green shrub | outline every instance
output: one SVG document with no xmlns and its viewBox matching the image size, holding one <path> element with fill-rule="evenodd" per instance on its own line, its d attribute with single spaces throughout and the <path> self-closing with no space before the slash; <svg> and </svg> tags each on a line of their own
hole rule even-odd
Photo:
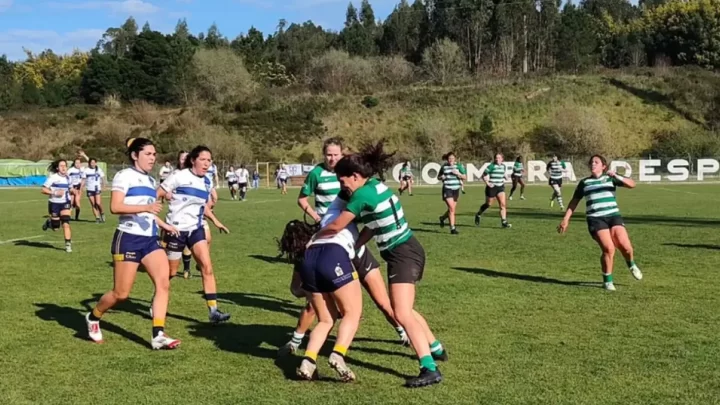
<svg viewBox="0 0 720 405">
<path fill-rule="evenodd" d="M 362 104 L 367 108 L 371 108 L 375 107 L 379 105 L 379 100 L 376 98 L 372 96 L 365 96 L 362 101 Z"/>
</svg>

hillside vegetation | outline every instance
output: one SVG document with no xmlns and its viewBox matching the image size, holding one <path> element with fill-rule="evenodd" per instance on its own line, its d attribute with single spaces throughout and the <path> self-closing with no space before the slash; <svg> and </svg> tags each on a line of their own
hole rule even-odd
<svg viewBox="0 0 720 405">
<path fill-rule="evenodd" d="M 84 106 L 6 112 L 0 120 L 0 158 L 40 159 L 74 155 L 76 148 L 84 148 L 89 154 L 112 163 L 123 162 L 122 146 L 126 137 L 142 135 L 156 140 L 162 153 L 169 158 L 178 150 L 200 143 L 208 144 L 215 152 L 218 160 L 237 162 L 290 160 L 307 162 L 320 158 L 320 143 L 326 136 L 341 136 L 351 148 L 366 140 L 387 138 L 403 157 L 437 159 L 448 150 L 458 150 L 466 160 L 484 157 L 497 150 L 528 155 L 552 152 L 581 155 L 599 152 L 614 156 L 632 157 L 652 153 L 662 155 L 705 155 L 720 154 L 717 132 L 719 75 L 697 68 L 645 69 L 623 73 L 616 71 L 590 75 L 497 80 L 484 83 L 450 87 L 428 86 L 403 87 L 370 95 L 286 94 L 265 94 L 235 106 L 233 112 L 210 106 L 162 107 L 143 102 L 128 105 Z"/>
</svg>

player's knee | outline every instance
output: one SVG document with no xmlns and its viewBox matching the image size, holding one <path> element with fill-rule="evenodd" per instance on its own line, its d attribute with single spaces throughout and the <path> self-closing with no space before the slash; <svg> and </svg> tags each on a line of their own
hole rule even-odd
<svg viewBox="0 0 720 405">
<path fill-rule="evenodd" d="M 602 252 L 603 256 L 610 257 L 614 257 L 615 251 L 615 246 L 611 245 L 604 245 L 602 248 Z"/>
<path fill-rule="evenodd" d="M 170 285 L 170 281 L 169 278 L 165 277 L 160 277 L 160 278 L 154 281 L 154 284 L 156 292 L 166 293 L 169 292 Z"/>
<path fill-rule="evenodd" d="M 200 268 L 203 276 L 212 276 L 214 275 L 213 268 L 212 264 L 208 262 L 209 263 L 200 263 Z"/>
<path fill-rule="evenodd" d="M 129 297 L 129 291 L 113 291 L 113 294 L 117 301 L 124 301 L 128 299 Z"/>
</svg>

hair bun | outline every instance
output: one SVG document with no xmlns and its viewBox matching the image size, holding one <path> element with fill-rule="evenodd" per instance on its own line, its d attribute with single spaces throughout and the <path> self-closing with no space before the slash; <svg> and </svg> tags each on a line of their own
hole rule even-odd
<svg viewBox="0 0 720 405">
<path fill-rule="evenodd" d="M 129 138 L 126 142 L 126 147 L 129 148 L 133 142 L 134 142 L 136 138 L 132 137 L 134 138 Z"/>
</svg>

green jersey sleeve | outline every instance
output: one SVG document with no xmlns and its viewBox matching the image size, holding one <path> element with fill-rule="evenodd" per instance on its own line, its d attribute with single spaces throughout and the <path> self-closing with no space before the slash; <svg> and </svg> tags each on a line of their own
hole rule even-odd
<svg viewBox="0 0 720 405">
<path fill-rule="evenodd" d="M 566 162 L 562 161 L 561 164 L 562 169 L 566 169 Z"/>
<path fill-rule="evenodd" d="M 465 168 L 465 166 L 459 163 L 456 165 L 457 167 L 458 172 L 464 175 L 468 174 L 467 173 Z"/>
<path fill-rule="evenodd" d="M 318 178 L 317 174 L 314 170 L 309 173 L 305 180 L 300 192 L 301 195 L 307 197 L 311 196 L 314 192 L 318 184 Z"/>
<path fill-rule="evenodd" d="M 364 186 L 354 192 L 352 195 L 345 208 L 345 211 L 351 212 L 357 218 L 359 218 L 361 213 L 369 206 L 367 193 L 369 189 L 365 186 Z"/>
<path fill-rule="evenodd" d="M 625 187 L 625 185 L 622 180 L 619 179 L 615 177 L 614 177 L 610 179 L 612 179 L 612 183 L 617 187 Z"/>
</svg>

